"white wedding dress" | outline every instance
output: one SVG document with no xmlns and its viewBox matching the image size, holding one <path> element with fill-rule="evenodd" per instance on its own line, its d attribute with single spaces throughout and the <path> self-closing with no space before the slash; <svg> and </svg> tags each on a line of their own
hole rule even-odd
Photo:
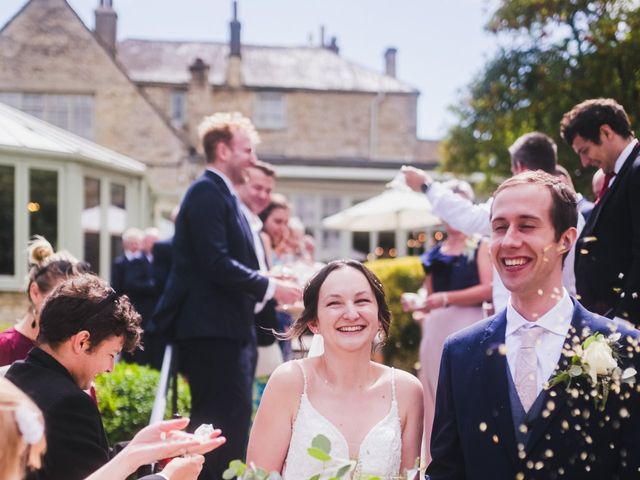
<svg viewBox="0 0 640 480">
<path fill-rule="evenodd" d="M 344 461 L 331 464 L 335 467 L 343 465 L 349 458 L 349 448 L 345 437 L 336 426 L 314 408 L 307 395 L 307 377 L 301 361 L 298 361 L 304 380 L 304 387 L 298 412 L 293 426 L 291 439 L 283 471 L 283 480 L 306 480 L 322 471 L 323 463 L 309 455 L 307 451 L 316 435 L 322 434 L 331 441 L 331 458 Z M 391 375 L 391 383 L 392 397 L 389 412 L 369 431 L 360 444 L 356 472 L 378 476 L 383 479 L 399 476 L 401 460 L 401 425 L 396 397 L 395 372 L 392 368 Z M 328 478 L 330 474 L 319 478 Z"/>
</svg>

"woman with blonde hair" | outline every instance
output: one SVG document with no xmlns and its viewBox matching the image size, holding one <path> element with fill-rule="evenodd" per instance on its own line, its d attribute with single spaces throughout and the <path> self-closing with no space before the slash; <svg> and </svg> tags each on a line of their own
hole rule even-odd
<svg viewBox="0 0 640 480">
<path fill-rule="evenodd" d="M 29 309 L 23 318 L 13 327 L 0 334 L 0 366 L 9 365 L 15 361 L 24 359 L 29 351 L 33 346 L 39 332 L 39 314 L 42 306 L 49 293 L 59 284 L 68 278 L 91 271 L 89 265 L 76 259 L 69 253 L 65 251 L 55 252 L 50 243 L 43 236 L 35 236 L 28 246 L 29 260 L 29 267 L 27 291 L 29 302 Z"/>
<path fill-rule="evenodd" d="M 4 480 L 21 480 L 24 476 L 26 469 L 33 470 L 40 468 L 41 464 L 41 456 L 45 449 L 46 444 L 44 434 L 44 420 L 38 407 L 19 389 L 6 379 L 0 377 L 0 436 L 3 445 L 0 449 L 0 478 Z"/>
</svg>

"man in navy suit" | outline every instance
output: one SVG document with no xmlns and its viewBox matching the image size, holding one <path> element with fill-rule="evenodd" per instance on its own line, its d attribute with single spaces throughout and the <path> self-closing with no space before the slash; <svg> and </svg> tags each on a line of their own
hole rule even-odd
<svg viewBox="0 0 640 480">
<path fill-rule="evenodd" d="M 139 256 L 144 235 L 140 229 L 134 228 L 129 228 L 122 234 L 122 242 L 123 254 L 116 257 L 112 264 L 111 271 L 111 284 L 115 291 L 120 295 L 124 294 L 124 287 L 126 272 L 130 263 Z"/>
<path fill-rule="evenodd" d="M 582 102 L 564 115 L 561 124 L 561 135 L 579 156 L 583 167 L 592 166 L 602 169 L 605 175 L 604 184 L 599 193 L 598 200 L 578 240 L 575 262 L 576 284 L 578 298 L 588 309 L 611 318 L 618 317 L 640 326 L 640 142 L 635 138 L 627 115 L 623 107 L 613 100 L 600 98 Z"/>
<path fill-rule="evenodd" d="M 199 130 L 207 162 L 207 171 L 186 191 L 176 222 L 172 268 L 155 316 L 159 328 L 172 330 L 179 348 L 181 368 L 188 377 L 192 394 L 191 426 L 208 423 L 224 430 L 228 442 L 208 456 L 200 479 L 219 480 L 231 459 L 244 459 L 252 408 L 253 361 L 256 356 L 254 317 L 255 304 L 273 298 L 284 303 L 293 303 L 301 297 L 301 289 L 296 285 L 271 278 L 260 272 L 250 227 L 240 208 L 240 203 L 233 184 L 242 182 L 245 170 L 256 163 L 254 145 L 257 141 L 257 133 L 249 120 L 238 113 L 218 113 L 204 119 Z"/>
<path fill-rule="evenodd" d="M 545 479 L 592 480 L 637 478 L 640 466 L 640 393 L 629 384 L 621 384 L 619 393 L 612 389 L 603 412 L 595 407 L 590 380 L 582 378 L 568 391 L 564 382 L 549 388 L 547 382 L 559 371 L 568 368 L 571 360 L 567 354 L 594 332 L 602 332 L 606 337 L 616 331 L 621 333 L 618 366 L 638 368 L 638 332 L 618 322 L 590 313 L 568 295 L 562 285 L 562 263 L 576 236 L 577 213 L 575 194 L 558 179 L 542 172 L 526 172 L 505 181 L 496 191 L 491 213 L 491 256 L 500 277 L 511 294 L 507 308 L 496 315 L 452 335 L 446 341 L 442 357 L 431 446 L 432 462 L 426 470 L 431 479 Z"/>
</svg>

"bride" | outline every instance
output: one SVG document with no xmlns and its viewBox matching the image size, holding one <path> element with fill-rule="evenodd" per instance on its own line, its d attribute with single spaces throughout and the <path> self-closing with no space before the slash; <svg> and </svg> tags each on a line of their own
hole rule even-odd
<svg viewBox="0 0 640 480">
<path fill-rule="evenodd" d="M 391 478 L 414 466 L 420 452 L 423 416 L 422 385 L 413 375 L 370 361 L 373 339 L 379 331 L 386 336 L 389 330 L 390 314 L 382 285 L 375 275 L 360 263 L 352 260 L 340 260 L 329 263 L 312 278 L 304 292 L 304 311 L 291 328 L 290 335 L 299 337 L 308 330 L 323 335 L 325 352 L 317 357 L 285 363 L 274 372 L 267 385 L 253 424 L 248 447 L 247 462 L 269 471 L 281 472 L 285 480 L 304 480 L 323 471 L 323 463 L 309 456 L 307 451 L 315 435 L 322 434 L 331 441 L 331 458 L 356 461 L 356 473 Z"/>
</svg>

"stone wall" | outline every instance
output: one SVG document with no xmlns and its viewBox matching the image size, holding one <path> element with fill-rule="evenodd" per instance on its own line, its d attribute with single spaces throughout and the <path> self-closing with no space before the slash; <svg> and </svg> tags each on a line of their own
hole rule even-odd
<svg viewBox="0 0 640 480">
<path fill-rule="evenodd" d="M 286 128 L 279 130 L 260 130 L 262 142 L 258 147 L 258 153 L 283 156 L 327 159 L 332 158 L 364 158 L 410 160 L 427 160 L 416 157 L 417 148 L 416 127 L 416 95 L 389 94 L 380 96 L 368 93 L 305 91 L 292 91 L 286 92 Z M 198 148 L 197 127 L 203 117 L 217 111 L 238 111 L 253 118 L 256 98 L 255 90 L 214 87 L 190 84 L 189 89 L 187 107 L 188 122 L 187 133 L 190 143 Z M 165 116 L 169 117 L 171 86 L 145 85 L 143 89 Z M 372 114 L 374 119 L 374 128 L 372 132 Z"/>
</svg>

